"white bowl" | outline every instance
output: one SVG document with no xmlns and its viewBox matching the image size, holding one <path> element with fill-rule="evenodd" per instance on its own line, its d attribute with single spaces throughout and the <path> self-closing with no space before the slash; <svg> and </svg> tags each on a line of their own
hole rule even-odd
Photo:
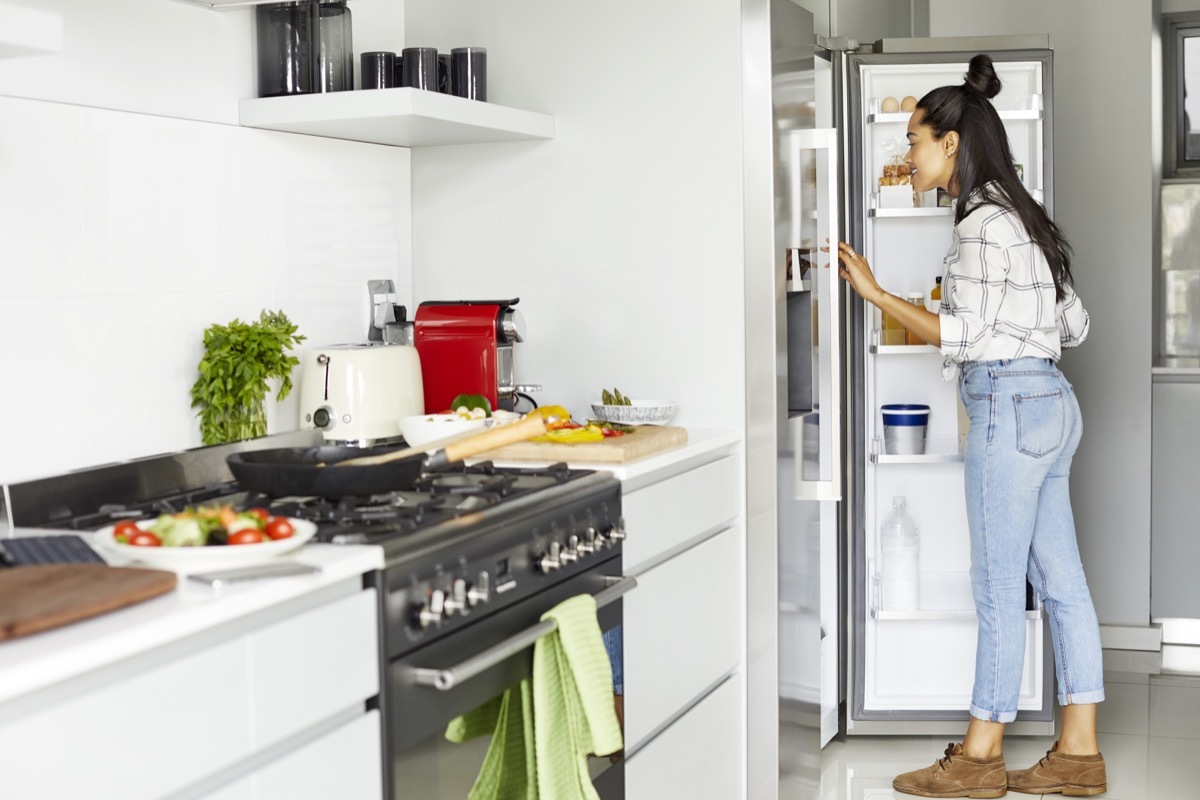
<svg viewBox="0 0 1200 800">
<path fill-rule="evenodd" d="M 678 403 L 654 399 L 632 399 L 630 405 L 609 405 L 593 403 L 591 407 L 596 418 L 603 421 L 629 425 L 664 425 L 676 413 Z"/>
<path fill-rule="evenodd" d="M 408 445 L 412 447 L 421 447 L 431 442 L 483 429 L 487 423 L 487 418 L 470 419 L 454 414 L 425 414 L 404 417 L 399 420 L 400 431 Z"/>
</svg>

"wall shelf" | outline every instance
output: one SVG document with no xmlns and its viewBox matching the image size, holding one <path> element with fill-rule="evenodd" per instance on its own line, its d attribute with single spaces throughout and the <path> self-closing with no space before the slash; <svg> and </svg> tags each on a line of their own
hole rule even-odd
<svg viewBox="0 0 1200 800">
<path fill-rule="evenodd" d="M 470 144 L 525 140 L 546 140 L 555 137 L 555 119 L 551 116 L 419 89 L 400 87 L 242 100 L 240 106 L 240 122 L 242 126 L 395 146 L 412 147 Z"/>
<path fill-rule="evenodd" d="M 61 53 L 63 42 L 63 24 L 61 15 L 0 1 L 0 58 L 20 57 Z"/>
</svg>

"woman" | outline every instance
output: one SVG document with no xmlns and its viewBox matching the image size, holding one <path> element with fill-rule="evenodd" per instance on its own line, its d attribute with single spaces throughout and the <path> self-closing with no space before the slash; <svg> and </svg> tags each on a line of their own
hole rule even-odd
<svg viewBox="0 0 1200 800">
<path fill-rule="evenodd" d="M 1002 87 L 989 57 L 977 54 L 962 85 L 936 88 L 920 100 L 908 124 L 908 162 L 915 191 L 942 188 L 957 198 L 953 242 L 945 261 L 941 307 L 936 315 L 881 289 L 865 259 L 844 242 L 838 244 L 839 273 L 860 296 L 894 317 L 925 342 L 938 342 L 944 356 L 943 377 L 958 380 L 960 395 L 971 421 L 965 452 L 965 483 L 971 550 L 971 578 L 979 625 L 970 722 L 964 739 L 930 767 L 898 776 L 892 785 L 899 791 L 926 797 L 1001 797 L 1008 789 L 1035 794 L 1098 795 L 1106 790 L 1105 765 L 1096 740 L 1096 704 L 1104 699 L 1101 647 L 1097 620 L 1079 557 L 1068 491 L 1069 467 L 1081 437 L 1080 411 L 1071 387 L 1055 366 L 1063 346 L 1077 346 L 1087 337 L 1089 318 L 1072 287 L 1069 245 L 1043 208 L 1027 192 L 1017 176 L 1003 124 L 990 101 Z M 1006 773 L 1001 749 L 1005 725 L 1016 717 L 1024 651 L 1026 578 L 1040 595 L 1050 621 L 1063 724 L 1061 736 L 1046 756 L 1030 769 Z"/>
</svg>

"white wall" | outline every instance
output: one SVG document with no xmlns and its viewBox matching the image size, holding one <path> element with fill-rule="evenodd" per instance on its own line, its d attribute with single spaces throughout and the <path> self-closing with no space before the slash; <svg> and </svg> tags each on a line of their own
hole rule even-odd
<svg viewBox="0 0 1200 800">
<path fill-rule="evenodd" d="M 1087 430 L 1072 473 L 1072 493 L 1081 552 L 1101 623 L 1143 625 L 1149 623 L 1150 571 L 1150 400 L 1153 335 L 1152 321 L 1154 172 L 1158 130 L 1153 118 L 1154 62 L 1152 4 L 1109 0 L 1014 1 L 1002 4 L 980 0 L 930 0 L 932 36 L 1050 33 L 1054 51 L 1055 217 L 1073 245 L 1076 285 L 1093 321 L 1088 342 L 1063 357 L 1062 368 L 1077 390 Z"/>
<path fill-rule="evenodd" d="M 410 150 L 243 129 L 234 125 L 239 98 L 253 94 L 251 11 L 215 11 L 175 0 L 43 0 L 36 7 L 62 14 L 65 40 L 62 54 L 0 60 L 0 344 L 4 353 L 0 416 L 9 423 L 0 450 L 0 483 L 200 444 L 189 394 L 207 325 L 256 317 L 262 308 L 284 309 L 313 344 L 364 339 L 367 325 L 367 279 L 394 278 L 404 294 L 410 293 Z M 356 27 L 374 15 L 402 32 L 400 14 L 381 0 L 356 0 Z M 297 425 L 295 395 L 281 406 L 267 408 L 271 431 L 292 429 Z M 388 28 L 364 24 L 363 45 Z"/>
<path fill-rule="evenodd" d="M 413 265 L 416 300 L 520 297 L 530 336 L 516 353 L 518 381 L 543 384 L 538 401 L 563 403 L 576 414 L 588 414 L 602 387 L 617 387 L 630 396 L 672 398 L 682 403 L 674 424 L 741 428 L 744 419 L 742 277 L 741 68 L 739 3 L 733 0 L 699 4 L 686 0 L 585 4 L 530 0 L 409 0 L 406 5 L 408 44 L 435 46 L 479 45 L 488 48 L 489 101 L 555 115 L 557 132 L 552 142 L 419 149 L 413 153 Z"/>
</svg>

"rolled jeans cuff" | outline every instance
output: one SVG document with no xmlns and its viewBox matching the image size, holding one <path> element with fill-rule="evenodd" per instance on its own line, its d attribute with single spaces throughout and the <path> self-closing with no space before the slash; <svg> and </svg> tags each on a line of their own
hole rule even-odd
<svg viewBox="0 0 1200 800">
<path fill-rule="evenodd" d="M 1086 692 L 1066 693 L 1060 692 L 1058 695 L 1058 701 L 1061 706 L 1074 705 L 1093 704 L 1103 702 L 1105 698 L 1105 693 L 1103 688 Z"/>
<path fill-rule="evenodd" d="M 1009 723 L 1014 721 L 1017 715 L 1017 711 L 1012 711 L 998 712 L 981 708 L 971 703 L 969 709 L 969 713 L 974 718 L 989 722 Z"/>
</svg>

